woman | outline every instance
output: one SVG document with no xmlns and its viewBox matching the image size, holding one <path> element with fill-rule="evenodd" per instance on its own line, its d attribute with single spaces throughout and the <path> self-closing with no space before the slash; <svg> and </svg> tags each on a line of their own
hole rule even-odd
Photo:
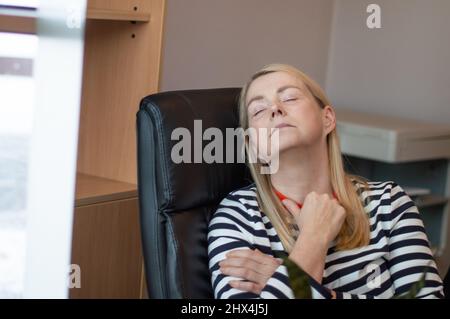
<svg viewBox="0 0 450 319">
<path fill-rule="evenodd" d="M 242 89 L 240 101 L 240 122 L 243 129 L 253 128 L 259 133 L 263 129 L 275 129 L 279 133 L 278 152 L 270 152 L 268 157 L 258 157 L 256 163 L 248 163 L 255 183 L 232 192 L 221 202 L 209 225 L 208 242 L 209 264 L 216 298 L 292 298 L 294 294 L 289 283 L 287 269 L 278 256 L 283 253 L 308 275 L 312 298 L 390 298 L 404 294 L 426 273 L 425 285 L 418 293 L 417 298 L 443 298 L 443 288 L 417 208 L 401 187 L 393 182 L 368 182 L 344 172 L 337 134 L 335 113 L 321 88 L 305 74 L 290 65 L 271 64 L 258 71 Z M 258 143 L 270 145 L 270 135 L 256 133 L 257 144 L 246 139 L 246 152 L 255 154 Z M 271 165 L 274 156 L 278 156 L 278 169 L 269 174 L 261 174 L 261 167 Z"/>
</svg>

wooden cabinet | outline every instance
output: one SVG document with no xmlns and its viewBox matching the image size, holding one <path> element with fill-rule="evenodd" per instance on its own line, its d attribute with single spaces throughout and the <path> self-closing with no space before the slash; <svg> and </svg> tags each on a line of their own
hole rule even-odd
<svg viewBox="0 0 450 319">
<path fill-rule="evenodd" d="M 88 5 L 85 42 L 82 99 L 79 130 L 76 197 L 73 233 L 72 263 L 81 265 L 81 288 L 72 288 L 70 294 L 71 298 L 139 298 L 145 296 L 145 291 L 138 208 L 135 116 L 141 98 L 158 90 L 162 35 L 165 0 L 89 0 Z"/>
<path fill-rule="evenodd" d="M 70 298 L 140 298 L 142 294 L 142 256 L 137 193 L 135 185 L 82 174 L 77 175 L 77 198 L 74 217 L 73 230 L 72 263 L 79 264 L 81 271 L 81 288 L 71 289 Z"/>
</svg>

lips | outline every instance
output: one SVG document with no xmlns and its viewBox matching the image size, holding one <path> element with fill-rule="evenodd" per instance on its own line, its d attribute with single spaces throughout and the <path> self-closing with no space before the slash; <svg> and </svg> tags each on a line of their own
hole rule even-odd
<svg viewBox="0 0 450 319">
<path fill-rule="evenodd" d="M 277 125 L 276 124 L 275 128 L 280 128 L 289 127 L 293 127 L 295 126 L 285 123 L 281 123 Z"/>
</svg>

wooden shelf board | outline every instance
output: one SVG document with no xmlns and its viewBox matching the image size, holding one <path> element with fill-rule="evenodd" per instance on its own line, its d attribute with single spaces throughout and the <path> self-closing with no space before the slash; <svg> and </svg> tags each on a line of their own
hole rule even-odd
<svg viewBox="0 0 450 319">
<path fill-rule="evenodd" d="M 36 16 L 28 15 L 22 15 L 11 13 L 0 12 L 0 32 L 9 32 L 31 34 L 37 34 L 37 20 Z M 94 20 L 126 21 L 149 22 L 150 20 L 150 14 L 146 13 L 138 13 L 131 11 L 103 10 L 101 9 L 89 9 L 87 13 L 87 19 Z"/>
<path fill-rule="evenodd" d="M 132 11 L 128 11 L 110 10 L 89 8 L 87 12 L 87 19 L 98 20 L 104 20 L 127 21 L 133 21 L 146 22 L 150 21 L 150 13 L 145 13 Z"/>
<path fill-rule="evenodd" d="M 76 207 L 110 201 L 137 197 L 138 194 L 136 185 L 113 180 L 81 173 L 77 173 L 77 180 L 75 200 L 75 205 Z"/>
<path fill-rule="evenodd" d="M 33 10 L 5 9 L 0 6 L 0 32 L 11 32 L 15 33 L 36 34 L 36 20 L 37 22 L 36 14 L 37 13 Z"/>
</svg>

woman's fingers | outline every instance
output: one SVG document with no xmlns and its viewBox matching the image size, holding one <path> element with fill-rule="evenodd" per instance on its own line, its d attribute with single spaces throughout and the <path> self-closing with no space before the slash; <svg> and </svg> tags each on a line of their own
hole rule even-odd
<svg viewBox="0 0 450 319">
<path fill-rule="evenodd" d="M 230 252 L 226 254 L 226 258 L 219 263 L 220 271 L 225 275 L 237 277 L 245 281 L 237 281 L 236 285 L 241 285 L 239 289 L 259 293 L 266 284 L 269 279 L 280 265 L 282 261 L 263 253 L 256 249 L 255 250 L 245 249 L 238 249 Z"/>
<path fill-rule="evenodd" d="M 271 266 L 275 266 L 280 264 L 279 260 L 269 255 L 265 254 L 261 252 L 257 249 L 252 250 L 250 249 L 237 249 L 239 250 L 234 250 L 226 254 L 226 259 L 234 257 L 239 258 L 248 258 L 260 264 L 270 265 Z"/>
<path fill-rule="evenodd" d="M 327 194 L 319 194 L 315 192 L 310 192 L 305 198 L 301 212 L 299 215 L 294 215 L 297 223 L 303 234 L 308 233 L 310 237 L 319 236 L 318 240 L 323 240 L 328 243 L 335 239 L 341 228 L 342 224 L 345 219 L 346 215 L 345 209 L 340 205 L 338 201 Z"/>
<path fill-rule="evenodd" d="M 237 277 L 256 283 L 263 285 L 267 282 L 268 278 L 268 276 L 263 275 L 259 273 L 254 269 L 241 267 L 237 267 L 229 266 L 225 267 L 221 266 L 220 268 L 222 273 L 229 276 Z"/>
<path fill-rule="evenodd" d="M 275 261 L 270 264 L 266 263 L 259 263 L 249 258 L 235 257 L 230 257 L 218 263 L 220 267 L 237 267 L 253 269 L 262 275 L 269 277 L 274 273 L 274 267 L 278 267 L 279 263 L 278 261 Z"/>
<path fill-rule="evenodd" d="M 259 295 L 261 292 L 263 288 L 263 286 L 259 284 L 253 282 L 245 281 L 233 280 L 229 282 L 230 286 L 236 289 L 242 290 L 243 291 L 252 292 Z"/>
<path fill-rule="evenodd" d="M 267 266 L 265 265 L 257 262 L 252 259 L 244 257 L 228 257 L 220 262 L 219 261 L 219 266 L 224 267 L 228 266 L 241 267 L 254 268 L 262 266 Z"/>
</svg>

